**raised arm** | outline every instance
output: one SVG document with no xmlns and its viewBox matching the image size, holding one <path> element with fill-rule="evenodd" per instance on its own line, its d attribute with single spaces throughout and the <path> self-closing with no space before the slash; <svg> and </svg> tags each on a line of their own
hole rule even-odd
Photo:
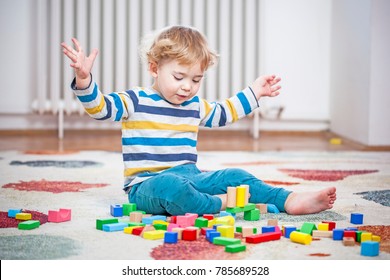
<svg viewBox="0 0 390 280">
<path fill-rule="evenodd" d="M 279 95 L 281 87 L 278 83 L 281 81 L 281 78 L 274 75 L 268 75 L 266 76 L 261 76 L 256 79 L 251 86 L 252 89 L 257 99 L 257 100 L 264 96 L 273 97 Z"/>
<path fill-rule="evenodd" d="M 76 87 L 79 89 L 83 89 L 88 87 L 91 81 L 91 76 L 90 74 L 95 60 L 98 53 L 98 49 L 93 49 L 89 56 L 86 56 L 80 44 L 76 38 L 71 38 L 74 45 L 74 48 L 66 44 L 65 42 L 61 43 L 63 49 L 63 53 L 73 62 L 69 65 L 74 68 L 76 79 Z"/>
</svg>

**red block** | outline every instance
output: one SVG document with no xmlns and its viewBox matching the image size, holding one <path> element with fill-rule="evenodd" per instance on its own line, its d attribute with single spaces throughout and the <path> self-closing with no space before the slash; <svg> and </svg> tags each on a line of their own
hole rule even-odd
<svg viewBox="0 0 390 280">
<path fill-rule="evenodd" d="M 258 234 L 247 236 L 246 238 L 246 242 L 249 243 L 254 243 L 254 244 L 258 243 L 271 241 L 275 240 L 279 240 L 281 237 L 281 232 L 270 232 L 266 233 Z"/>
<path fill-rule="evenodd" d="M 213 230 L 213 228 L 201 228 L 201 233 L 202 235 L 206 235 L 206 231 L 209 230 Z"/>
<path fill-rule="evenodd" d="M 177 216 L 171 216 L 171 220 L 170 223 L 176 224 L 177 220 Z"/>
<path fill-rule="evenodd" d="M 48 222 L 54 222 L 58 223 L 61 222 L 70 221 L 71 219 L 71 209 L 59 209 L 59 211 L 49 210 L 48 213 Z"/>
<path fill-rule="evenodd" d="M 356 242 L 357 237 L 356 234 L 356 233 L 355 231 L 351 231 L 345 230 L 344 233 L 344 237 L 353 237 Z"/>
<path fill-rule="evenodd" d="M 182 233 L 182 240 L 193 241 L 193 240 L 197 240 L 197 230 L 195 229 L 184 229 Z"/>
<path fill-rule="evenodd" d="M 135 228 L 132 230 L 132 234 L 135 235 L 139 235 L 137 236 L 141 235 L 142 231 L 143 231 L 144 227 L 138 227 L 140 228 Z"/>
<path fill-rule="evenodd" d="M 204 218 L 208 220 L 213 220 L 214 219 L 214 215 L 212 214 L 204 214 L 203 217 Z"/>
<path fill-rule="evenodd" d="M 332 221 L 322 221 L 322 223 L 327 223 L 328 225 L 328 230 L 331 231 L 336 228 L 336 223 Z"/>
</svg>

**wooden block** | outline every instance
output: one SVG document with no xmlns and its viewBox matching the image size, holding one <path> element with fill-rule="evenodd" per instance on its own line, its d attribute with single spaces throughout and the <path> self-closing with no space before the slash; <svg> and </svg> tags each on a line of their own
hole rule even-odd
<svg viewBox="0 0 390 280">
<path fill-rule="evenodd" d="M 172 232 L 177 232 L 178 234 L 178 239 L 181 240 L 182 238 L 182 233 L 184 230 L 184 228 L 176 227 L 178 228 L 172 228 Z"/>
<path fill-rule="evenodd" d="M 381 241 L 381 237 L 376 235 L 372 235 L 372 241 L 380 242 Z"/>
<path fill-rule="evenodd" d="M 106 232 L 123 231 L 125 227 L 128 227 L 128 224 L 126 223 L 111 223 L 109 224 L 104 224 L 102 228 L 104 232 Z"/>
<path fill-rule="evenodd" d="M 289 238 L 290 238 L 290 236 L 291 232 L 296 231 L 296 227 L 294 226 L 286 225 L 282 227 L 284 228 L 283 229 L 284 237 Z"/>
<path fill-rule="evenodd" d="M 116 204 L 115 205 L 111 205 L 110 208 L 110 212 L 113 217 L 122 217 L 123 215 L 123 209 L 122 205 Z"/>
<path fill-rule="evenodd" d="M 332 221 L 322 221 L 322 223 L 327 223 L 328 225 L 328 230 L 332 231 L 332 230 L 336 228 L 336 223 Z"/>
<path fill-rule="evenodd" d="M 186 213 L 185 216 L 189 218 L 189 223 L 191 223 L 187 226 L 193 226 L 195 225 L 195 221 L 198 217 L 198 214 L 194 213 Z"/>
<path fill-rule="evenodd" d="M 143 216 L 142 221 L 142 223 L 148 224 L 152 224 L 154 222 L 152 221 L 159 220 L 166 221 L 166 216 L 159 215 L 155 215 L 153 216 L 147 217 Z"/>
<path fill-rule="evenodd" d="M 329 231 L 329 224 L 327 223 L 320 223 L 317 225 L 317 229 L 321 231 Z"/>
<path fill-rule="evenodd" d="M 246 237 L 257 233 L 257 229 L 255 227 L 251 226 L 244 226 L 242 227 L 240 232 L 242 232 L 242 237 Z"/>
<path fill-rule="evenodd" d="M 232 226 L 228 226 L 224 225 L 226 226 L 219 226 L 217 227 L 217 231 L 221 233 L 221 237 L 235 238 L 234 237 L 234 227 Z"/>
<path fill-rule="evenodd" d="M 235 220 L 233 216 L 222 216 L 224 217 L 219 217 L 214 219 L 214 224 L 219 225 L 228 225 L 233 226 L 235 224 Z"/>
<path fill-rule="evenodd" d="M 177 224 L 181 227 L 183 228 L 194 225 L 192 223 L 192 217 L 190 216 L 180 215 L 176 217 L 176 224 Z"/>
<path fill-rule="evenodd" d="M 15 215 L 22 212 L 22 209 L 9 209 L 8 212 L 8 217 L 14 218 L 17 216 Z"/>
<path fill-rule="evenodd" d="M 241 252 L 246 250 L 246 245 L 244 244 L 231 244 L 233 245 L 229 245 L 225 246 L 225 252 L 234 253 L 236 253 Z"/>
<path fill-rule="evenodd" d="M 101 230 L 103 230 L 103 225 L 106 224 L 118 223 L 118 219 L 116 218 L 110 218 L 108 219 L 97 219 L 96 222 L 96 229 Z"/>
<path fill-rule="evenodd" d="M 235 244 L 240 244 L 242 240 L 234 238 L 220 237 L 214 237 L 213 240 L 213 244 L 216 245 L 221 245 L 225 246 Z"/>
<path fill-rule="evenodd" d="M 129 227 L 125 227 L 123 231 L 125 232 L 123 233 L 129 234 L 133 234 L 133 230 L 137 228 L 144 228 L 141 226 L 131 226 Z"/>
<path fill-rule="evenodd" d="M 352 237 L 343 237 L 343 245 L 346 246 L 354 246 L 355 244 L 355 239 Z"/>
<path fill-rule="evenodd" d="M 244 201 L 244 205 L 247 205 L 249 202 L 250 186 L 248 185 L 241 185 L 241 187 L 245 187 L 246 188 Z"/>
<path fill-rule="evenodd" d="M 122 203 L 123 215 L 125 216 L 129 216 L 130 213 L 137 210 L 136 204 L 134 203 L 124 203 L 123 205 Z"/>
<path fill-rule="evenodd" d="M 171 231 L 169 232 L 173 231 L 174 228 L 179 228 L 179 225 L 173 223 L 169 223 L 167 229 L 167 231 Z"/>
<path fill-rule="evenodd" d="M 213 243 L 213 239 L 216 237 L 221 237 L 221 236 L 220 232 L 219 232 L 215 230 L 207 230 L 206 233 L 206 240 L 207 240 L 211 243 Z"/>
<path fill-rule="evenodd" d="M 138 223 L 142 222 L 143 214 L 142 212 L 137 211 L 133 211 L 129 213 L 129 220 L 132 222 L 138 222 Z"/>
<path fill-rule="evenodd" d="M 255 209 L 248 211 L 244 212 L 244 220 L 249 221 L 256 221 L 260 220 L 260 213 L 259 209 Z"/>
<path fill-rule="evenodd" d="M 270 219 L 267 221 L 267 225 L 270 226 L 278 226 L 278 220 L 276 219 Z"/>
<path fill-rule="evenodd" d="M 198 240 L 200 238 L 201 234 L 201 229 L 199 227 L 191 226 L 189 227 L 184 228 L 187 229 L 192 229 L 196 230 L 197 236 L 196 236 Z"/>
<path fill-rule="evenodd" d="M 290 235 L 290 239 L 292 242 L 299 243 L 304 245 L 308 245 L 310 244 L 312 240 L 312 236 L 310 234 L 301 232 L 293 231 Z"/>
<path fill-rule="evenodd" d="M 240 186 L 236 187 L 236 206 L 239 207 L 244 207 L 245 205 L 246 188 L 246 187 L 245 187 Z"/>
<path fill-rule="evenodd" d="M 350 222 L 353 224 L 363 224 L 363 214 L 359 213 L 351 213 Z"/>
<path fill-rule="evenodd" d="M 145 233 L 151 231 L 155 231 L 155 229 L 153 225 L 145 225 L 145 226 L 142 231 L 140 235 L 142 237 L 143 237 Z"/>
<path fill-rule="evenodd" d="M 275 226 L 264 226 L 260 229 L 262 229 L 262 233 L 273 232 L 275 232 Z"/>
<path fill-rule="evenodd" d="M 205 218 L 197 218 L 195 221 L 195 226 L 200 228 L 207 227 L 208 227 L 208 224 L 209 220 Z"/>
<path fill-rule="evenodd" d="M 332 238 L 333 236 L 333 231 L 317 230 L 313 230 L 312 232 L 312 236 L 314 237 L 321 238 Z"/>
<path fill-rule="evenodd" d="M 210 220 L 209 221 L 214 219 L 214 215 L 212 214 L 205 214 L 204 213 L 203 218 Z"/>
<path fill-rule="evenodd" d="M 350 230 L 344 230 L 344 235 L 342 236 L 347 237 L 352 237 L 356 242 L 357 238 L 356 231 Z"/>
<path fill-rule="evenodd" d="M 182 240 L 191 241 L 197 240 L 197 238 L 198 234 L 196 229 L 185 228 L 182 232 Z"/>
<path fill-rule="evenodd" d="M 236 187 L 228 187 L 227 190 L 227 208 L 232 208 L 236 207 Z"/>
<path fill-rule="evenodd" d="M 267 208 L 267 204 L 256 204 L 256 208 L 260 210 L 260 214 L 264 214 L 268 213 Z"/>
<path fill-rule="evenodd" d="M 315 224 L 313 223 L 306 222 L 304 223 L 303 224 L 300 229 L 300 232 L 305 233 L 311 235 L 313 230 L 317 230 L 317 228 Z"/>
<path fill-rule="evenodd" d="M 18 220 L 31 220 L 32 218 L 32 214 L 30 213 L 16 213 L 15 218 Z"/>
<path fill-rule="evenodd" d="M 62 208 L 58 210 L 60 211 L 50 210 L 48 212 L 48 222 L 55 222 L 57 223 L 69 221 L 71 220 L 71 209 L 64 209 Z"/>
<path fill-rule="evenodd" d="M 378 256 L 379 254 L 379 242 L 371 241 L 366 241 L 361 243 L 361 255 L 366 256 L 371 256 L 369 257 Z"/>
<path fill-rule="evenodd" d="M 372 233 L 368 232 L 365 232 L 361 233 L 360 241 L 361 243 L 367 241 L 372 241 Z"/>
<path fill-rule="evenodd" d="M 37 228 L 40 226 L 40 221 L 38 220 L 26 220 L 28 221 L 20 222 L 18 225 L 18 229 L 23 230 L 29 230 Z"/>
<path fill-rule="evenodd" d="M 151 230 L 153 231 L 148 231 L 143 234 L 143 238 L 145 239 L 152 240 L 163 239 L 166 231 L 162 230 Z"/>
<path fill-rule="evenodd" d="M 281 234 L 276 232 L 267 232 L 269 233 L 264 233 L 251 235 L 246 237 L 246 242 L 255 244 L 265 242 L 271 241 L 278 240 L 281 238 Z"/>
<path fill-rule="evenodd" d="M 142 233 L 144 229 L 144 226 L 140 226 L 142 227 L 136 227 L 132 230 L 132 234 L 135 235 L 136 235 L 140 236 Z"/>
<path fill-rule="evenodd" d="M 178 241 L 178 232 L 165 232 L 164 237 L 164 243 L 173 244 L 177 243 Z"/>
</svg>

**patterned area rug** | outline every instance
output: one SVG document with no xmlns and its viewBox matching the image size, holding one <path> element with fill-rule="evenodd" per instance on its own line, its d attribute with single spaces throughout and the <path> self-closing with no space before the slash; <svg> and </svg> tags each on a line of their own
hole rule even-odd
<svg viewBox="0 0 390 280">
<path fill-rule="evenodd" d="M 110 205 L 127 203 L 127 197 L 122 190 L 122 165 L 120 153 L 97 151 L 72 151 L 59 153 L 48 151 L 31 151 L 27 152 L 8 151 L 0 153 L 0 259 L 81 259 L 88 260 L 111 259 L 135 259 L 139 260 L 156 259 L 264 259 L 269 260 L 300 259 L 390 259 L 390 153 L 374 152 L 200 152 L 198 167 L 203 170 L 212 170 L 235 167 L 244 169 L 272 185 L 292 190 L 297 192 L 318 190 L 330 186 L 337 186 L 337 200 L 334 209 L 317 214 L 293 216 L 282 213 L 272 213 L 261 215 L 260 221 L 250 222 L 244 220 L 242 215 L 237 214 L 235 226 L 253 225 L 259 229 L 266 224 L 268 219 L 277 219 L 280 226 L 288 224 L 299 227 L 305 222 L 335 221 L 338 228 L 353 227 L 349 220 L 350 214 L 356 212 L 364 214 L 364 223 L 360 228 L 381 236 L 380 255 L 372 258 L 360 256 L 360 245 L 351 246 L 343 246 L 341 242 L 326 238 L 317 238 L 309 245 L 301 245 L 284 238 L 278 241 L 248 245 L 245 252 L 234 254 L 224 252 L 223 247 L 210 244 L 202 237 L 196 241 L 180 241 L 176 244 L 164 244 L 162 240 L 151 241 L 121 232 L 104 232 L 95 229 L 96 219 L 110 218 Z M 40 228 L 31 230 L 17 230 L 18 221 L 7 216 L 8 209 L 22 209 L 41 222 Z M 57 210 L 61 208 L 67 208 L 72 210 L 72 221 L 61 223 L 52 223 L 47 221 L 48 210 Z"/>
</svg>

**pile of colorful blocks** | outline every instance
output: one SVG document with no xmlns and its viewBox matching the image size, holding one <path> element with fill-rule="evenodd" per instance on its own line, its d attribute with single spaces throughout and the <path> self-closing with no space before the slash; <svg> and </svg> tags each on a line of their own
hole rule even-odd
<svg viewBox="0 0 390 280">
<path fill-rule="evenodd" d="M 40 221 L 38 220 L 32 220 L 32 214 L 30 213 L 22 212 L 22 209 L 9 209 L 8 212 L 8 217 L 13 218 L 17 220 L 21 220 L 23 222 L 18 223 L 18 229 L 23 230 L 31 230 L 39 227 L 40 225 Z M 62 208 L 58 210 L 60 211 L 53 210 L 49 210 L 48 213 L 48 222 L 53 222 L 58 223 L 68 221 L 72 220 L 71 219 L 71 210 L 69 209 L 62 209 Z"/>
</svg>

